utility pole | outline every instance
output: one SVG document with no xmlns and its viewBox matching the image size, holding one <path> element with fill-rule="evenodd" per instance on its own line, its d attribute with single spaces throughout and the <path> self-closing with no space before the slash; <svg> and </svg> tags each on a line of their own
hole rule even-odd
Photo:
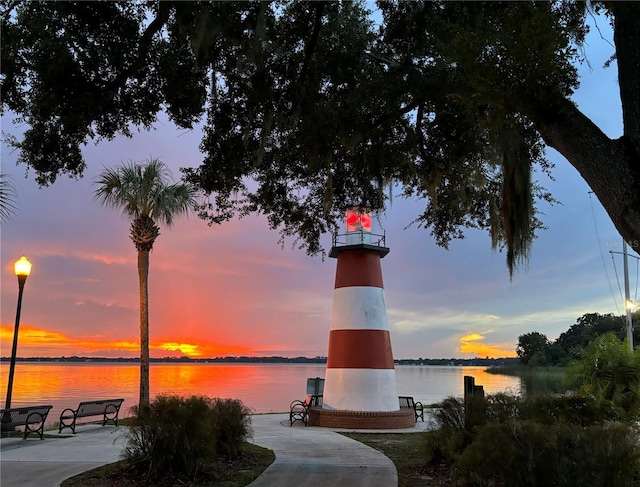
<svg viewBox="0 0 640 487">
<path fill-rule="evenodd" d="M 628 261 L 627 246 L 626 242 L 623 237 L 623 263 L 624 275 L 625 297 L 625 304 L 627 327 L 626 326 L 627 335 L 627 339 L 632 352 L 634 351 L 633 337 L 633 333 L 632 312 L 631 313 L 632 304 L 630 298 L 629 280 L 628 267 Z"/>
<path fill-rule="evenodd" d="M 623 252 L 618 252 L 610 251 L 611 254 L 623 254 L 624 285 L 625 287 L 625 298 L 624 306 L 626 314 L 626 337 L 632 352 L 634 351 L 633 334 L 633 316 L 632 312 L 637 303 L 634 303 L 630 298 L 629 274 L 628 267 L 628 255 L 627 244 L 623 238 L 622 245 Z M 640 260 L 640 257 L 632 256 L 630 257 Z"/>
</svg>

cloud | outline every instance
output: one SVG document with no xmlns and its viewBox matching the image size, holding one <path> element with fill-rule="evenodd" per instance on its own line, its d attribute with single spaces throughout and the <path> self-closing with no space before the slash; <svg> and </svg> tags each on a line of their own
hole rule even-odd
<svg viewBox="0 0 640 487">
<path fill-rule="evenodd" d="M 193 357 L 197 357 L 202 356 L 199 345 L 180 343 L 170 342 L 168 343 L 162 343 L 158 348 L 162 350 L 173 351 L 179 351 L 183 355 Z"/>
<path fill-rule="evenodd" d="M 516 355 L 511 344 L 497 343 L 484 343 L 485 336 L 479 333 L 470 333 L 461 337 L 460 338 L 460 352 L 464 354 L 471 354 L 478 357 L 500 358 L 505 357 L 515 357 Z"/>
<path fill-rule="evenodd" d="M 491 314 L 477 313 L 449 308 L 443 308 L 426 311 L 413 311 L 393 308 L 388 310 L 388 316 L 393 328 L 401 333 L 411 333 L 419 330 L 435 328 L 465 329 L 470 327 L 487 326 L 494 324 L 501 319 L 499 316 Z"/>
</svg>

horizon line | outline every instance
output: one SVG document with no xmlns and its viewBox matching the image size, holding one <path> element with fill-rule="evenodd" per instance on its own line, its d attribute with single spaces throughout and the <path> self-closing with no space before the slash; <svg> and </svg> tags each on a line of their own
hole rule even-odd
<svg viewBox="0 0 640 487">
<path fill-rule="evenodd" d="M 188 356 L 172 357 L 168 356 L 164 357 L 150 357 L 149 361 L 210 361 L 233 360 L 249 359 L 254 360 L 270 360 L 277 359 L 286 361 L 297 360 L 320 361 L 326 361 L 327 356 L 317 356 L 313 357 L 301 356 L 289 357 L 277 355 L 268 356 L 248 355 L 226 355 L 228 356 L 204 357 L 192 357 Z M 22 357 L 15 357 L 19 361 L 32 360 L 46 361 L 53 360 L 85 360 L 120 361 L 139 361 L 140 357 L 115 357 L 93 356 L 76 356 L 78 355 L 67 356 L 63 356 L 49 357 L 42 356 Z M 394 358 L 394 362 L 411 361 L 473 361 L 482 360 L 486 361 L 513 360 L 520 360 L 516 357 L 476 357 L 470 358 L 451 357 L 441 358 Z M 0 362 L 11 361 L 11 357 L 0 357 Z"/>
</svg>

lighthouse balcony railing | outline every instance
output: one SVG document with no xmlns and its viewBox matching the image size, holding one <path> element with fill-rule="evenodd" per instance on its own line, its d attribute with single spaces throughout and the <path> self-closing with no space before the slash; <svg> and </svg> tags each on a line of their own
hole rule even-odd
<svg viewBox="0 0 640 487">
<path fill-rule="evenodd" d="M 355 245 L 364 244 L 381 247 L 386 247 L 385 238 L 386 240 L 386 234 L 378 234 L 362 231 L 350 232 L 342 234 L 333 234 L 333 247 L 351 245 Z"/>
</svg>

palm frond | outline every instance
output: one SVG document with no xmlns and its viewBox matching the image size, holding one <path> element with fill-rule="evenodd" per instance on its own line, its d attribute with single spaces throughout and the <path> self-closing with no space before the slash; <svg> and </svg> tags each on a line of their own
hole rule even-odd
<svg viewBox="0 0 640 487">
<path fill-rule="evenodd" d="M 93 194 L 98 201 L 108 207 L 121 209 L 124 215 L 134 220 L 143 217 L 147 217 L 171 227 L 176 216 L 187 215 L 196 208 L 198 191 L 192 185 L 184 183 L 173 183 L 171 172 L 164 162 L 154 158 L 142 163 L 129 162 L 115 168 L 106 168 L 94 182 L 96 188 Z"/>
<path fill-rule="evenodd" d="M 17 196 L 16 191 L 10 176 L 9 174 L 0 173 L 0 222 L 5 222 L 14 214 L 17 208 Z"/>
</svg>

